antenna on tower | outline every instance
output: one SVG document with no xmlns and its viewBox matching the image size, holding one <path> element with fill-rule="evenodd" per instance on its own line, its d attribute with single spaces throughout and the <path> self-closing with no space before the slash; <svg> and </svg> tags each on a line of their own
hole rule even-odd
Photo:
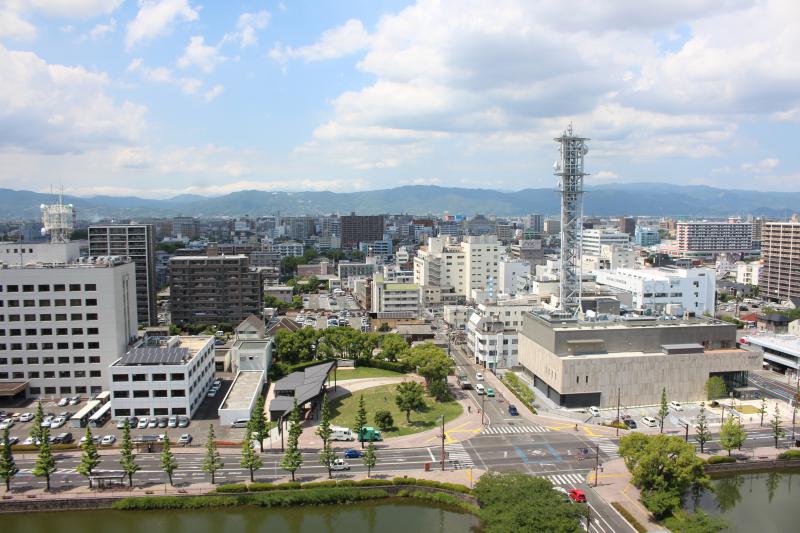
<svg viewBox="0 0 800 533">
<path fill-rule="evenodd" d="M 585 174 L 584 169 L 584 156 L 589 152 L 585 142 L 589 139 L 575 136 L 571 121 L 566 131 L 559 137 L 554 139 L 559 145 L 560 158 L 554 165 L 554 173 L 559 179 L 559 188 L 561 195 L 561 216 L 560 289 L 559 310 L 573 317 L 581 312 L 581 246 L 583 207 L 583 182 Z"/>
</svg>

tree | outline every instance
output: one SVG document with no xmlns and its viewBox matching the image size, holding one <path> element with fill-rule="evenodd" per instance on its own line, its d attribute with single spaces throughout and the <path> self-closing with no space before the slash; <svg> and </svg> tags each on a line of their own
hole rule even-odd
<svg viewBox="0 0 800 533">
<path fill-rule="evenodd" d="M 40 437 L 41 441 L 39 447 L 39 454 L 36 459 L 34 467 L 32 471 L 33 475 L 39 477 L 45 477 L 46 481 L 46 490 L 50 491 L 50 476 L 57 470 L 55 458 L 52 453 L 51 446 L 49 440 L 50 436 L 48 427 L 43 427 L 40 432 Z"/>
<path fill-rule="evenodd" d="M 135 462 L 135 455 L 133 452 L 133 446 L 130 433 L 130 426 L 127 418 L 125 420 L 123 430 L 120 457 L 120 462 L 123 472 L 129 476 L 129 486 L 132 486 L 132 476 L 141 468 Z"/>
<path fill-rule="evenodd" d="M 371 438 L 363 457 L 363 464 L 367 467 L 368 471 L 368 478 L 370 477 L 371 471 L 376 465 L 377 460 L 374 443 Z"/>
<path fill-rule="evenodd" d="M 367 426 L 367 415 L 365 406 L 364 401 L 363 395 L 364 394 L 360 395 L 358 409 L 356 413 L 354 425 L 354 429 L 355 429 L 362 448 L 364 447 L 364 443 L 361 437 L 363 433 L 363 429 Z"/>
<path fill-rule="evenodd" d="M 667 400 L 666 388 L 662 388 L 662 392 L 659 410 L 657 416 L 659 421 L 660 433 L 663 433 L 664 424 L 665 418 L 669 415 L 669 410 Z"/>
<path fill-rule="evenodd" d="M 710 481 L 703 467 L 704 461 L 697 456 L 693 445 L 686 443 L 682 438 L 660 434 L 651 436 L 639 433 L 634 433 L 620 438 L 619 453 L 632 475 L 633 484 L 639 488 L 642 496 L 642 503 L 659 519 L 667 516 L 680 507 L 682 494 L 691 488 L 701 488 L 710 487 Z"/>
<path fill-rule="evenodd" d="M 718 376 L 712 376 L 706 381 L 705 388 L 707 395 L 707 399 L 710 400 L 721 398 L 727 396 L 727 387 L 723 379 Z"/>
<path fill-rule="evenodd" d="M 19 472 L 12 453 L 8 426 L 3 431 L 2 442 L 3 446 L 2 453 L 0 453 L 0 477 L 4 480 L 6 487 L 6 492 L 10 491 L 10 482 Z"/>
<path fill-rule="evenodd" d="M 331 445 L 331 437 L 333 432 L 331 428 L 330 417 L 330 412 L 327 394 L 323 394 L 319 426 L 316 432 L 322 441 L 322 448 L 320 454 L 320 462 L 328 471 L 329 478 L 332 478 L 332 465 L 336 457 Z"/>
<path fill-rule="evenodd" d="M 694 513 L 689 513 L 685 511 L 678 511 L 671 517 L 667 518 L 664 524 L 668 529 L 674 533 L 718 533 L 728 528 L 728 525 L 726 521 L 717 517 L 712 517 L 701 510 Z"/>
<path fill-rule="evenodd" d="M 215 436 L 213 425 L 209 425 L 209 429 L 205 449 L 206 447 L 205 453 L 201 467 L 202 470 L 211 475 L 211 483 L 214 484 L 216 472 L 223 469 L 224 463 L 218 450 L 216 445 Z"/>
<path fill-rule="evenodd" d="M 289 425 L 287 441 L 284 454 L 280 461 L 280 465 L 282 469 L 290 472 L 293 481 L 295 481 L 295 473 L 302 465 L 303 459 L 299 449 L 299 438 L 302 433 L 302 427 L 300 423 L 300 417 L 296 398 L 293 403 L 293 408 L 289 418 Z"/>
<path fill-rule="evenodd" d="M 738 420 L 732 416 L 728 416 L 727 420 L 725 421 L 720 430 L 720 446 L 727 451 L 729 456 L 731 455 L 731 450 L 735 448 L 740 449 L 746 438 L 746 434 Z"/>
<path fill-rule="evenodd" d="M 398 384 L 396 389 L 397 393 L 395 400 L 397 407 L 406 414 L 406 420 L 410 425 L 410 411 L 419 411 L 425 408 L 426 404 L 424 398 L 424 391 L 421 385 L 414 381 L 405 381 Z"/>
<path fill-rule="evenodd" d="M 263 466 L 263 462 L 259 455 L 255 453 L 252 444 L 251 435 L 249 431 L 248 431 L 242 444 L 242 455 L 240 463 L 241 467 L 248 470 L 250 474 L 250 478 L 251 482 L 254 482 L 254 472 Z"/>
<path fill-rule="evenodd" d="M 385 360 L 396 361 L 406 356 L 408 352 L 409 348 L 407 343 L 401 335 L 394 333 L 388 333 L 383 335 L 380 342 L 381 348 L 381 354 Z"/>
<path fill-rule="evenodd" d="M 264 454 L 263 440 L 269 436 L 270 424 L 266 417 L 264 408 L 265 400 L 263 394 L 259 394 L 248 425 L 248 430 L 252 439 L 258 441 L 260 448 L 260 452 Z"/>
<path fill-rule="evenodd" d="M 391 412 L 384 410 L 380 410 L 375 412 L 374 419 L 375 423 L 381 431 L 385 432 L 390 430 L 394 425 L 394 421 Z"/>
<path fill-rule="evenodd" d="M 174 485 L 173 480 L 173 474 L 178 468 L 178 464 L 170 447 L 169 436 L 165 434 L 162 451 L 160 459 L 160 464 L 161 468 L 167 475 L 171 486 Z"/>
<path fill-rule="evenodd" d="M 96 448 L 90 428 L 87 425 L 83 444 L 81 445 L 82 451 L 81 459 L 79 464 L 76 468 L 77 472 L 85 476 L 89 479 L 89 488 L 92 488 L 92 482 L 91 477 L 93 472 L 101 462 L 101 460 Z"/>
<path fill-rule="evenodd" d="M 481 476 L 473 491 L 481 503 L 479 514 L 485 533 L 505 533 L 512 531 L 578 533 L 583 531 L 580 523 L 584 512 L 583 506 L 575 505 L 566 500 L 562 495 L 554 490 L 552 484 L 544 478 L 531 476 L 518 472 L 489 472 Z"/>
<path fill-rule="evenodd" d="M 38 445 L 41 441 L 41 435 L 42 425 L 44 418 L 44 413 L 42 403 L 39 401 L 37 404 L 34 417 L 33 424 L 30 430 L 29 436 L 30 436 L 34 444 Z"/>
<path fill-rule="evenodd" d="M 407 359 L 410 364 L 415 367 L 420 375 L 425 378 L 430 394 L 439 401 L 443 401 L 449 398 L 449 390 L 447 386 L 447 377 L 454 372 L 454 363 L 452 359 L 447 356 L 444 350 L 429 342 L 418 345 L 411 349 Z"/>
<path fill-rule="evenodd" d="M 775 447 L 778 448 L 778 443 L 779 439 L 785 435 L 784 431 L 782 427 L 782 420 L 780 414 L 779 408 L 777 403 L 776 403 L 773 417 L 770 423 L 770 427 L 772 431 L 772 435 L 774 439 Z"/>
<path fill-rule="evenodd" d="M 764 417 L 767 412 L 767 404 L 766 397 L 762 395 L 761 401 L 761 405 L 759 409 L 760 419 L 760 427 L 764 427 L 763 426 Z"/>
<path fill-rule="evenodd" d="M 704 453 L 704 445 L 711 440 L 712 436 L 708 425 L 704 403 L 701 402 L 700 409 L 697 420 L 695 439 L 700 446 L 701 449 L 701 453 Z"/>
</svg>

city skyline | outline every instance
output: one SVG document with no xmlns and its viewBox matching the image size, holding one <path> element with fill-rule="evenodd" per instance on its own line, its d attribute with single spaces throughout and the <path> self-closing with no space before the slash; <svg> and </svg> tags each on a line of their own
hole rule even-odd
<svg viewBox="0 0 800 533">
<path fill-rule="evenodd" d="M 211 196 L 247 189 L 282 191 L 329 190 L 340 192 L 382 189 L 407 184 L 510 190 L 556 186 L 550 169 L 557 156 L 553 139 L 572 121 L 577 133 L 591 138 L 587 185 L 636 182 L 657 182 L 772 191 L 798 191 L 800 160 L 791 148 L 800 120 L 798 34 L 791 29 L 800 7 L 789 1 L 688 2 L 650 5 L 582 3 L 566 10 L 555 3 L 502 2 L 490 8 L 479 2 L 362 2 L 296 5 L 289 2 L 204 3 L 187 0 L 85 0 L 68 2 L 3 2 L 0 6 L 0 66 L 6 74 L 0 92 L 0 187 L 45 192 L 63 182 L 65 193 L 83 196 L 102 194 L 158 198 L 190 193 Z"/>
</svg>

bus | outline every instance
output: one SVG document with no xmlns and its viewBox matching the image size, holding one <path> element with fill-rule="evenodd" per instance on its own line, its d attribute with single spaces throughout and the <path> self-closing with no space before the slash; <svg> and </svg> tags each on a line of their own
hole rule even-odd
<svg viewBox="0 0 800 533">
<path fill-rule="evenodd" d="M 75 428 L 82 428 L 87 426 L 90 417 L 100 408 L 101 404 L 99 400 L 90 400 L 83 408 L 70 418 L 70 427 Z"/>
<path fill-rule="evenodd" d="M 111 395 L 110 391 L 106 390 L 99 393 L 98 392 L 97 396 L 93 399 L 98 401 L 102 404 L 106 404 L 110 402 Z"/>
<path fill-rule="evenodd" d="M 89 424 L 95 428 L 99 428 L 103 426 L 111 417 L 111 402 L 102 405 L 89 419 Z"/>
</svg>

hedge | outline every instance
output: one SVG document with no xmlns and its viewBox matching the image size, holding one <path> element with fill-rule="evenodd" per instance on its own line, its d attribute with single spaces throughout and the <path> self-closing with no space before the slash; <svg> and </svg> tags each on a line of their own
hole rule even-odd
<svg viewBox="0 0 800 533">
<path fill-rule="evenodd" d="M 779 454 L 778 454 L 777 458 L 781 460 L 800 459 L 800 450 L 788 450 Z"/>
<path fill-rule="evenodd" d="M 535 395 L 527 385 L 523 384 L 513 372 L 507 371 L 502 374 L 501 381 L 507 385 L 511 391 L 517 398 L 524 405 L 534 414 L 538 413 L 536 409 L 533 405 L 535 399 Z"/>
<path fill-rule="evenodd" d="M 243 494 L 236 496 L 191 496 L 187 497 L 173 496 L 154 496 L 126 498 L 113 503 L 112 508 L 116 510 L 148 510 L 171 509 L 190 509 L 252 505 L 264 507 L 283 507 L 305 505 L 317 505 L 346 503 L 366 500 L 386 498 L 390 496 L 386 491 L 378 489 L 360 489 L 347 488 L 343 489 L 311 489 L 303 491 L 280 491 L 258 494 Z"/>
<path fill-rule="evenodd" d="M 723 456 L 715 455 L 707 458 L 707 464 L 713 465 L 715 464 L 732 463 L 736 463 L 736 458 L 732 456 Z"/>
<path fill-rule="evenodd" d="M 460 484 L 441 482 L 426 479 L 408 478 L 403 478 L 397 477 L 392 480 L 393 485 L 421 486 L 434 488 L 438 488 L 466 494 L 470 494 L 473 492 L 467 487 Z"/>
<path fill-rule="evenodd" d="M 392 371 L 400 373 L 407 373 L 412 370 L 411 366 L 406 363 L 398 361 L 395 362 L 378 359 L 358 358 L 355 361 L 355 367 L 369 367 Z"/>
<path fill-rule="evenodd" d="M 401 497 L 406 497 L 457 507 L 465 510 L 473 514 L 477 515 L 479 511 L 478 507 L 460 500 L 451 494 L 443 493 L 433 493 L 421 491 L 400 490 L 397 495 Z"/>
<path fill-rule="evenodd" d="M 647 528 L 640 523 L 621 503 L 617 502 L 612 502 L 611 504 L 638 533 L 647 533 Z"/>
<path fill-rule="evenodd" d="M 227 494 L 236 493 L 248 493 L 282 491 L 303 489 L 308 490 L 339 488 L 358 488 L 391 485 L 404 486 L 421 486 L 441 489 L 466 494 L 471 494 L 471 490 L 462 484 L 440 482 L 432 480 L 403 477 L 398 477 L 391 480 L 376 479 L 348 480 L 327 480 L 307 483 L 289 482 L 277 484 L 269 483 L 238 483 L 222 485 L 216 488 L 215 492 Z"/>
<path fill-rule="evenodd" d="M 77 450 L 79 449 L 79 445 L 75 443 L 70 443 L 66 444 L 51 444 L 50 447 L 52 451 Z M 39 446 L 31 444 L 31 445 L 16 444 L 11 447 L 12 451 L 24 452 L 33 451 L 37 452 L 41 449 Z"/>
</svg>

